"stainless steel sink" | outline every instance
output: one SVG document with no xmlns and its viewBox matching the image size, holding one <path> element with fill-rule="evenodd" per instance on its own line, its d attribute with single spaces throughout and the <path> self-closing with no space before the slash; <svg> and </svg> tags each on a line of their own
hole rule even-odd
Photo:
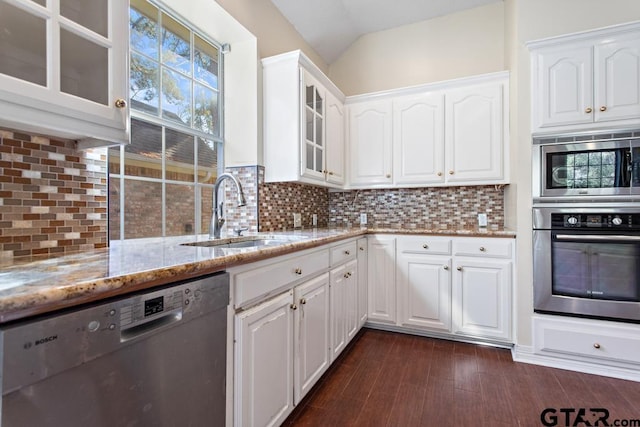
<svg viewBox="0 0 640 427">
<path fill-rule="evenodd" d="M 247 237 L 227 238 L 181 244 L 185 246 L 211 247 L 228 248 L 254 248 L 276 246 L 293 243 L 306 239 L 306 236 L 245 236 Z"/>
</svg>

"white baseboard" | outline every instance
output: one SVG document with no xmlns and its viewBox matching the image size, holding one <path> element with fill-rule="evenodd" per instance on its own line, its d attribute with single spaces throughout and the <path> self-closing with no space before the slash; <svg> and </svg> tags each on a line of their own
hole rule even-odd
<svg viewBox="0 0 640 427">
<path fill-rule="evenodd" d="M 569 358 L 564 358 L 538 354 L 534 353 L 532 346 L 527 346 L 515 345 L 511 351 L 513 360 L 517 362 L 526 363 L 567 370 L 633 381 L 640 382 L 640 371 L 637 369 L 602 364 L 602 361 L 593 363 Z"/>
</svg>

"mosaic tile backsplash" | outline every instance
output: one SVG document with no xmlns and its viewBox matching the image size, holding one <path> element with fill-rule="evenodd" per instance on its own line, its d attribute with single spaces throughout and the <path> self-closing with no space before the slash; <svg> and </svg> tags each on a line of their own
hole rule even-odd
<svg viewBox="0 0 640 427">
<path fill-rule="evenodd" d="M 430 228 L 469 227 L 477 226 L 477 213 L 486 213 L 488 218 L 488 227 L 504 225 L 504 189 L 493 186 L 469 186 L 459 187 L 406 188 L 396 189 L 358 190 L 329 193 L 329 227 L 352 226 L 360 226 L 360 213 L 367 213 L 367 225 L 371 227 L 392 228 L 417 228 L 426 227 Z"/>
<path fill-rule="evenodd" d="M 230 179 L 224 182 L 224 191 L 225 202 L 224 213 L 226 221 L 225 226 L 227 231 L 231 233 L 234 228 L 243 228 L 247 227 L 249 232 L 258 232 L 258 182 L 260 174 L 260 169 L 262 169 L 262 177 L 264 168 L 257 166 L 244 166 L 242 167 L 229 167 L 225 169 L 225 172 L 232 174 L 241 184 L 246 201 L 246 206 L 242 207 L 237 207 L 237 191 Z M 203 218 L 203 221 L 209 221 L 211 218 Z M 209 229 L 208 223 L 203 229 Z"/>
<path fill-rule="evenodd" d="M 74 251 L 107 247 L 106 151 L 102 149 L 79 151 L 74 148 L 73 142 L 62 141 L 0 129 L 0 257 L 7 258 L 16 256 L 50 254 L 62 254 Z"/>
</svg>

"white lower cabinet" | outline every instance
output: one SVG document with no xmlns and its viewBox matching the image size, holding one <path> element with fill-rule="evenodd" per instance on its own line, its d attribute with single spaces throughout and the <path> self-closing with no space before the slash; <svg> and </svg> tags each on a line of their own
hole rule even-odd
<svg viewBox="0 0 640 427">
<path fill-rule="evenodd" d="M 512 262 L 504 260 L 456 258 L 452 297 L 453 305 L 453 317 L 454 333 L 470 336 L 496 339 L 501 340 L 509 340 L 511 336 L 511 300 L 512 274 L 511 270 Z"/>
<path fill-rule="evenodd" d="M 358 243 L 355 239 L 342 243 L 330 245 L 298 254 L 294 254 L 235 268 L 229 270 L 234 299 L 233 306 L 236 310 L 234 326 L 234 426 L 279 426 L 320 378 L 334 360 L 357 333 L 362 325 L 360 312 L 361 308 L 358 275 Z M 364 238 L 359 241 L 361 245 L 367 242 Z"/>
<path fill-rule="evenodd" d="M 377 235 L 369 237 L 369 323 L 380 327 L 458 337 L 485 339 L 502 342 L 512 342 L 512 295 L 514 248 L 513 239 L 505 238 L 444 237 L 440 236 L 387 236 Z M 395 269 L 394 276 L 386 274 Z"/>
<path fill-rule="evenodd" d="M 395 257 L 396 253 L 396 238 L 392 236 L 375 235 L 368 238 L 368 320 L 381 323 L 396 324 L 396 288 L 395 279 L 396 261 Z"/>
<path fill-rule="evenodd" d="M 357 267 L 357 260 L 353 260 L 341 266 L 331 270 L 330 277 L 331 313 L 331 361 L 335 360 L 358 331 L 360 328 L 358 314 L 358 290 Z"/>
<path fill-rule="evenodd" d="M 357 240 L 357 271 L 358 293 L 357 297 L 358 301 L 358 329 L 362 327 L 367 320 L 368 308 L 367 293 L 368 295 L 368 276 L 367 271 L 368 263 L 367 238 L 364 237 Z"/>
<path fill-rule="evenodd" d="M 235 361 L 236 395 L 235 426 L 278 426 L 284 421 L 293 408 L 293 337 L 293 290 L 236 316 L 235 328 L 236 332 L 236 356 Z"/>
<path fill-rule="evenodd" d="M 451 257 L 429 256 L 399 253 L 398 258 L 397 285 L 398 289 L 399 323 L 403 326 L 416 327 L 451 332 Z"/>
</svg>

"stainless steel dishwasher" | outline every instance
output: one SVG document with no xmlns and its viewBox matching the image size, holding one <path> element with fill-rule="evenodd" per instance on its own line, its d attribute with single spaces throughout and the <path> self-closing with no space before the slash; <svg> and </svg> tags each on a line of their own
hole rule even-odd
<svg viewBox="0 0 640 427">
<path fill-rule="evenodd" d="M 195 280 L 176 283 L 164 287 L 53 315 L 2 327 L 0 345 L 2 360 L 2 400 L 1 413 L 2 427 L 53 426 L 106 426 L 221 426 L 225 425 L 226 326 L 229 285 L 228 273 L 220 273 Z"/>
</svg>

